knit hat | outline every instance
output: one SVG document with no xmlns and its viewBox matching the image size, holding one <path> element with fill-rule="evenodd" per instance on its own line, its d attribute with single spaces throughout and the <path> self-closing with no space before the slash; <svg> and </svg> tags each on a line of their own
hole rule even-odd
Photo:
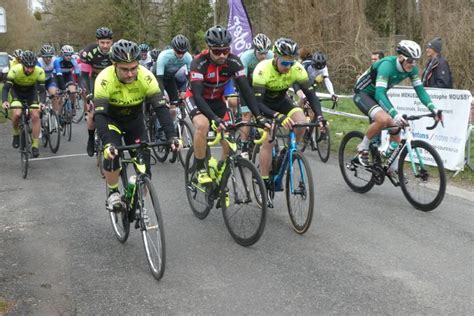
<svg viewBox="0 0 474 316">
<path fill-rule="evenodd" d="M 432 48 L 435 52 L 440 53 L 442 48 L 442 41 L 440 37 L 437 37 L 433 39 L 427 44 L 427 48 Z"/>
</svg>

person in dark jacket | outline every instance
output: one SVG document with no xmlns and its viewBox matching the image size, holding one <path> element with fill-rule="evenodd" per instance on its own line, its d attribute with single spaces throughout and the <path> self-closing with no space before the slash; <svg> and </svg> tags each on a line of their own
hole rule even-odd
<svg viewBox="0 0 474 316">
<path fill-rule="evenodd" d="M 424 87 L 445 88 L 452 89 L 453 87 L 452 79 L 450 69 L 448 64 L 445 58 L 441 56 L 442 42 L 441 38 L 437 37 L 430 41 L 427 45 L 426 49 L 426 53 L 429 58 L 425 69 L 423 73 L 422 80 Z"/>
</svg>

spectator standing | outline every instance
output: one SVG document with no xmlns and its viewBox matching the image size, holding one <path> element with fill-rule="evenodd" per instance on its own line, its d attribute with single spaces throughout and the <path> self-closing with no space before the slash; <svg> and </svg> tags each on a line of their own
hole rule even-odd
<svg viewBox="0 0 474 316">
<path fill-rule="evenodd" d="M 379 50 L 377 51 L 373 51 L 371 54 L 371 62 L 372 64 L 379 60 L 380 59 L 384 58 L 385 56 L 383 51 Z"/>
<path fill-rule="evenodd" d="M 426 53 L 429 59 L 428 59 L 426 67 L 423 73 L 422 80 L 424 87 L 445 88 L 452 89 L 453 87 L 452 79 L 450 69 L 448 64 L 445 58 L 441 54 L 442 46 L 442 42 L 441 38 L 437 37 L 430 41 L 427 45 L 426 49 Z"/>
</svg>

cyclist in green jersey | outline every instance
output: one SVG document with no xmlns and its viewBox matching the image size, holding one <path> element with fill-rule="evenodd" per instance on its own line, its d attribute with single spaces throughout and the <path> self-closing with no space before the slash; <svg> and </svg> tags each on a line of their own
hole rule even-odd
<svg viewBox="0 0 474 316">
<path fill-rule="evenodd" d="M 6 82 L 3 88 L 2 95 L 2 105 L 5 110 L 11 107 L 13 111 L 12 117 L 13 135 L 13 140 L 12 145 L 15 149 L 19 147 L 19 121 L 22 109 L 22 102 L 27 102 L 30 112 L 32 123 L 32 157 L 39 157 L 38 143 L 39 145 L 39 135 L 41 126 L 40 121 L 40 109 L 45 102 L 46 97 L 45 84 L 45 73 L 43 69 L 37 65 L 37 59 L 35 54 L 30 51 L 24 51 L 21 56 L 21 63 L 10 69 L 8 73 Z M 10 92 L 13 100 L 11 104 L 7 100 Z M 40 93 L 40 103 L 38 103 L 38 89 Z"/>
<path fill-rule="evenodd" d="M 359 154 L 359 160 L 362 165 L 369 165 L 369 145 L 372 138 L 380 133 L 382 129 L 388 126 L 403 126 L 407 124 L 406 120 L 403 117 L 393 106 L 387 96 L 387 90 L 396 84 L 409 77 L 415 90 L 422 103 L 433 113 L 437 112 L 436 108 L 429 96 L 426 92 L 418 75 L 417 61 L 421 56 L 421 48 L 417 43 L 409 40 L 402 40 L 398 45 L 396 49 L 398 56 L 389 56 L 381 59 L 372 64 L 370 68 L 362 74 L 357 81 L 354 88 L 355 95 L 353 99 L 358 108 L 370 118 L 371 123 L 367 132 L 363 140 L 358 146 Z M 390 132 L 390 142 L 400 142 L 399 129 Z M 435 119 L 439 120 L 443 118 L 437 115 Z"/>
</svg>

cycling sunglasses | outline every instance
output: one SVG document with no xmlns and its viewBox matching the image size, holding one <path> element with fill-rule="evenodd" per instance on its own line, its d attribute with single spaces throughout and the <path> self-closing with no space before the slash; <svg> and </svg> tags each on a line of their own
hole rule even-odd
<svg viewBox="0 0 474 316">
<path fill-rule="evenodd" d="M 295 63 L 295 61 L 293 60 L 288 61 L 286 60 L 280 59 L 280 62 L 283 67 L 288 68 L 294 65 Z"/>
<path fill-rule="evenodd" d="M 210 50 L 214 55 L 219 56 L 223 54 L 224 55 L 228 55 L 230 52 L 230 47 L 225 47 L 227 48 L 210 48 Z"/>
<path fill-rule="evenodd" d="M 417 61 L 414 59 L 409 57 L 405 57 L 405 61 L 410 64 L 416 64 Z"/>
<path fill-rule="evenodd" d="M 177 55 L 183 55 L 187 52 L 185 51 L 174 50 Z"/>
</svg>

